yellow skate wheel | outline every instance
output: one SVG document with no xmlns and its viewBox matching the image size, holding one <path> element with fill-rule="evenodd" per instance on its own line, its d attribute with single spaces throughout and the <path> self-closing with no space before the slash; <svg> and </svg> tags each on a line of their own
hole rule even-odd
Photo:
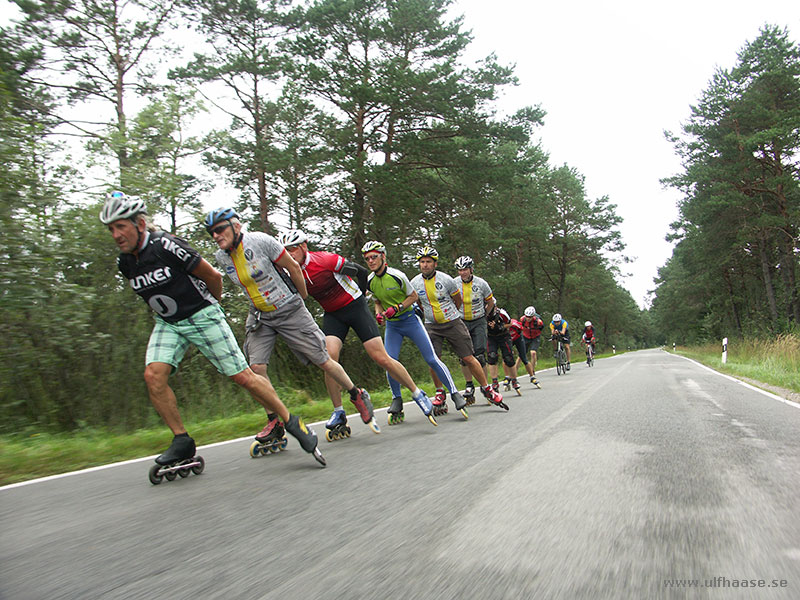
<svg viewBox="0 0 800 600">
<path fill-rule="evenodd" d="M 257 441 L 253 441 L 255 442 L 252 442 L 249 449 L 249 453 L 252 458 L 257 458 L 261 453 L 260 446 L 262 445 Z"/>
</svg>

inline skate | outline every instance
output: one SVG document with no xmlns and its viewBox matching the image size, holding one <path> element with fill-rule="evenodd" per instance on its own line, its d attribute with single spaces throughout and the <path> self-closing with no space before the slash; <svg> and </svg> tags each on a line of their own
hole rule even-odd
<svg viewBox="0 0 800 600">
<path fill-rule="evenodd" d="M 469 420 L 469 415 L 466 406 L 467 406 L 467 402 L 463 396 L 457 391 L 451 393 L 451 398 L 455 405 L 457 411 L 461 413 L 465 420 Z"/>
<path fill-rule="evenodd" d="M 169 448 L 155 459 L 156 464 L 151 467 L 148 474 L 150 482 L 155 485 L 160 484 L 165 477 L 169 482 L 175 480 L 179 476 L 184 479 L 191 472 L 201 474 L 204 468 L 204 461 L 201 456 L 195 455 L 196 448 L 194 440 L 185 434 L 175 436 Z"/>
<path fill-rule="evenodd" d="M 470 382 L 466 384 L 463 396 L 464 396 L 468 407 L 475 403 L 475 391 L 474 384 Z"/>
<path fill-rule="evenodd" d="M 488 387 L 482 389 L 484 396 L 490 404 L 498 406 L 508 411 L 509 407 L 504 403 L 502 395 L 491 387 L 487 386 Z"/>
<path fill-rule="evenodd" d="M 388 410 L 388 425 L 394 425 L 402 423 L 404 421 L 403 402 L 402 397 L 394 397 Z M 425 394 L 420 389 L 420 393 L 423 395 Z"/>
<path fill-rule="evenodd" d="M 260 455 L 266 455 L 270 453 L 277 453 L 286 448 L 288 444 L 288 440 L 285 435 L 285 430 L 283 425 L 275 414 L 268 415 L 268 423 L 260 433 L 255 436 L 255 440 L 250 447 L 250 456 L 255 459 Z"/>
<path fill-rule="evenodd" d="M 364 388 L 358 388 L 355 398 L 351 396 L 351 400 L 360 414 L 362 421 L 371 428 L 374 433 L 380 433 L 380 429 L 374 417 L 374 412 L 369 393 Z"/>
<path fill-rule="evenodd" d="M 317 437 L 313 430 L 307 428 L 302 419 L 295 415 L 290 414 L 290 418 L 285 424 L 285 428 L 287 432 L 295 437 L 305 451 L 312 454 L 317 461 L 323 466 L 327 464 L 324 457 L 317 447 Z"/>
<path fill-rule="evenodd" d="M 446 404 L 446 395 L 444 389 L 438 388 L 436 392 L 435 396 L 432 402 L 433 408 L 433 412 L 434 416 L 440 416 L 448 413 L 448 408 Z"/>
<path fill-rule="evenodd" d="M 540 384 L 538 380 L 535 376 L 531 376 L 530 381 L 530 383 L 536 387 L 536 388 L 541 389 L 541 388 Z"/>
<path fill-rule="evenodd" d="M 439 426 L 433 414 L 434 408 L 433 404 L 424 392 L 421 392 L 417 397 L 413 397 L 415 402 L 420 408 L 428 419 L 434 426 Z"/>
<path fill-rule="evenodd" d="M 518 396 L 521 396 L 520 384 L 518 382 L 517 378 L 512 378 L 510 384 Z"/>
<path fill-rule="evenodd" d="M 335 409 L 325 426 L 326 428 L 325 436 L 327 441 L 329 442 L 350 437 L 351 433 L 351 429 L 347 424 L 347 420 L 345 412 L 343 409 Z"/>
<path fill-rule="evenodd" d="M 504 379 L 503 384 L 503 390 L 506 392 L 510 391 L 511 387 L 511 380 L 507 375 Z"/>
</svg>

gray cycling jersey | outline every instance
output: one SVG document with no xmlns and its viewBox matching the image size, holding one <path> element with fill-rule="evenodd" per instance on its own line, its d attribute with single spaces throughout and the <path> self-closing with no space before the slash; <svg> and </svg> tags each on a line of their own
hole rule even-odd
<svg viewBox="0 0 800 600">
<path fill-rule="evenodd" d="M 462 317 L 467 321 L 471 321 L 485 316 L 485 301 L 493 297 L 492 291 L 489 284 L 483 279 L 474 275 L 470 282 L 466 283 L 459 276 L 455 278 L 462 296 L 463 304 L 461 310 Z"/>
<path fill-rule="evenodd" d="M 436 270 L 430 279 L 425 279 L 421 273 L 411 280 L 411 285 L 417 293 L 423 308 L 426 323 L 446 323 L 460 318 L 461 314 L 454 301 L 453 296 L 459 294 L 458 286 L 453 278 L 443 272 Z"/>
</svg>

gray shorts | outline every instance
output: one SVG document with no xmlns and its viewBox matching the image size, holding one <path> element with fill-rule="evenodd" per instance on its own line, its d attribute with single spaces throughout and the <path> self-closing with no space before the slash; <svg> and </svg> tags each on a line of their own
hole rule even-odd
<svg viewBox="0 0 800 600">
<path fill-rule="evenodd" d="M 472 341 L 467 327 L 462 318 L 457 319 L 446 323 L 425 323 L 425 328 L 428 333 L 437 356 L 441 356 L 443 341 L 447 340 L 456 354 L 459 358 L 463 358 L 473 355 L 473 350 Z"/>
<path fill-rule="evenodd" d="M 325 342 L 325 336 L 299 297 L 297 301 L 293 301 L 274 311 L 264 313 L 255 310 L 252 306 L 246 321 L 246 339 L 244 345 L 244 352 L 250 364 L 268 364 L 278 335 L 284 340 L 290 349 L 303 364 L 322 365 L 330 359 Z"/>
<path fill-rule="evenodd" d="M 472 341 L 473 353 L 476 356 L 486 353 L 487 347 L 487 326 L 486 317 L 484 316 L 477 319 L 465 321 L 467 327 Z"/>
<path fill-rule="evenodd" d="M 526 338 L 523 336 L 522 338 L 525 344 L 526 352 L 534 351 L 538 351 L 540 344 L 542 335 L 535 338 Z"/>
</svg>

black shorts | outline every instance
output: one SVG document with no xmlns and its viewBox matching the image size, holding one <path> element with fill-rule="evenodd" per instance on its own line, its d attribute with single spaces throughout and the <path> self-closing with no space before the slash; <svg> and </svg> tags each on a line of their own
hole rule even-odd
<svg viewBox="0 0 800 600">
<path fill-rule="evenodd" d="M 523 364 L 527 365 L 529 361 L 528 354 L 524 338 L 521 336 L 515 340 L 512 340 L 512 344 L 517 350 L 520 359 Z"/>
<path fill-rule="evenodd" d="M 540 344 L 542 336 L 541 335 L 534 338 L 525 338 L 524 336 L 520 339 L 523 339 L 525 344 L 526 352 L 534 351 L 538 351 Z"/>
<path fill-rule="evenodd" d="M 344 341 L 348 332 L 352 328 L 361 341 L 365 342 L 380 335 L 377 323 L 367 304 L 366 298 L 362 295 L 341 309 L 331 312 L 325 312 L 324 314 L 321 328 L 326 336 L 335 336 Z"/>
</svg>

